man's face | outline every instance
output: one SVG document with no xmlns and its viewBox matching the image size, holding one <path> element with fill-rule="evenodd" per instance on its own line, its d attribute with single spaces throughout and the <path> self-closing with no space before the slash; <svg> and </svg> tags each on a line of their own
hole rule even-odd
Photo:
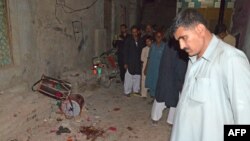
<svg viewBox="0 0 250 141">
<path fill-rule="evenodd" d="M 152 40 L 150 39 L 146 39 L 146 45 L 149 47 L 151 47 L 152 43 Z"/>
<path fill-rule="evenodd" d="M 135 38 L 138 37 L 139 31 L 138 33 L 138 29 L 134 28 L 133 28 L 131 32 L 133 37 Z"/>
<path fill-rule="evenodd" d="M 158 32 L 157 34 L 156 32 L 155 39 L 157 43 L 160 43 L 162 41 L 163 37 L 163 35 L 162 34 Z"/>
<path fill-rule="evenodd" d="M 125 26 L 121 26 L 120 29 L 121 33 L 126 33 L 127 30 Z"/>
<path fill-rule="evenodd" d="M 204 42 L 203 37 L 201 33 L 201 31 L 196 29 L 198 27 L 194 26 L 196 27 L 185 28 L 181 26 L 182 27 L 177 28 L 176 32 L 174 33 L 175 39 L 179 41 L 180 47 L 181 49 L 186 51 L 187 52 L 189 56 L 193 56 L 202 54 L 203 53 L 202 50 L 204 46 Z"/>
<path fill-rule="evenodd" d="M 147 34 L 148 33 L 152 33 L 152 31 L 153 31 L 151 26 L 147 25 L 145 30 Z"/>
</svg>

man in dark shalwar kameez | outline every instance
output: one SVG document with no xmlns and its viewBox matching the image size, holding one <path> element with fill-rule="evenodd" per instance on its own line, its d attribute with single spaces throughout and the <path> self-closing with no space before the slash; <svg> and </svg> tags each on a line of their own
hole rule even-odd
<svg viewBox="0 0 250 141">
<path fill-rule="evenodd" d="M 182 89 L 182 86 L 184 82 L 187 65 L 188 58 L 187 54 L 179 49 L 178 44 L 174 39 L 171 39 L 166 45 L 165 49 L 163 50 L 163 54 L 161 60 L 159 70 L 159 75 L 156 88 L 155 99 L 152 109 L 151 116 L 152 119 L 154 124 L 156 124 L 158 120 L 159 121 L 162 116 L 162 112 L 166 107 L 170 107 L 169 117 L 168 118 L 167 122 L 171 124 L 172 124 L 173 114 L 174 116 L 174 110 L 177 105 L 179 97 L 179 94 Z"/>
<path fill-rule="evenodd" d="M 144 46 L 145 48 L 145 44 L 139 35 L 139 30 L 137 26 L 133 26 L 131 29 L 131 34 L 133 35 L 126 39 L 126 40 L 124 44 L 124 67 L 126 70 L 124 84 L 124 92 L 125 96 L 130 96 L 130 94 L 134 93 L 138 94 L 140 91 L 141 69 L 142 71 L 141 53 Z"/>
</svg>

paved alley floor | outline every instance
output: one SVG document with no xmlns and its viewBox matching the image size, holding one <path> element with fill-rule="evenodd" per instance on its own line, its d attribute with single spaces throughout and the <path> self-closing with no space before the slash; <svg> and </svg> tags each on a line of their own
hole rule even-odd
<svg viewBox="0 0 250 141">
<path fill-rule="evenodd" d="M 2 110 L 0 117 L 6 117 L 5 122 L 9 122 L 5 130 L 0 128 L 4 132 L 0 133 L 1 141 L 78 141 L 153 141 L 168 141 L 170 136 L 171 128 L 166 122 L 166 118 L 168 110 L 165 110 L 162 118 L 157 126 L 153 126 L 150 119 L 150 115 L 152 104 L 150 103 L 151 98 L 144 99 L 136 96 L 127 97 L 123 95 L 123 86 L 119 83 L 115 83 L 109 88 L 103 88 L 94 84 L 80 94 L 85 98 L 85 103 L 81 115 L 72 119 L 66 119 L 65 116 L 60 113 L 56 105 L 56 101 L 39 93 L 30 92 L 26 94 L 18 102 L 23 103 L 19 105 L 29 105 L 24 108 L 16 106 L 10 102 L 8 108 L 7 116 Z M 60 127 L 71 133 L 58 133 Z M 15 111 L 10 109 L 16 107 Z M 3 120 L 1 124 L 5 124 Z"/>
</svg>

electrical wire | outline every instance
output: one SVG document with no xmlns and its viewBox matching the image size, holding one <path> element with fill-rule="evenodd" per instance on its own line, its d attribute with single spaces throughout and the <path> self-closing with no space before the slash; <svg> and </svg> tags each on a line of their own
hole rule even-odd
<svg viewBox="0 0 250 141">
<path fill-rule="evenodd" d="M 77 12 L 79 12 L 90 9 L 92 7 L 96 4 L 98 0 L 93 1 L 90 5 L 89 5 L 83 8 L 78 9 L 74 9 L 69 6 L 65 4 L 65 2 L 62 4 L 57 3 L 57 2 L 56 0 L 55 7 L 55 16 L 58 22 L 61 23 L 62 23 L 58 17 L 57 16 L 57 8 L 61 7 L 65 13 L 70 13 L 71 14 Z"/>
</svg>

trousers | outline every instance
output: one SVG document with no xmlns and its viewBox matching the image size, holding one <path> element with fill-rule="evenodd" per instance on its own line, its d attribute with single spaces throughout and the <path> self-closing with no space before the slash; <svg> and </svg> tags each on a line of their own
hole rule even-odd
<svg viewBox="0 0 250 141">
<path fill-rule="evenodd" d="M 136 93 L 139 93 L 140 91 L 140 81 L 141 75 L 131 75 L 128 70 L 127 70 L 125 74 L 124 87 L 124 92 L 126 95 L 132 93 L 132 91 Z"/>
<path fill-rule="evenodd" d="M 163 111 L 166 108 L 165 103 L 166 102 L 157 102 L 155 99 L 152 107 L 151 115 L 151 119 L 155 121 L 159 121 L 161 119 Z M 167 120 L 167 123 L 172 124 L 173 124 L 174 117 L 175 111 L 176 108 L 174 107 L 170 107 Z"/>
</svg>

